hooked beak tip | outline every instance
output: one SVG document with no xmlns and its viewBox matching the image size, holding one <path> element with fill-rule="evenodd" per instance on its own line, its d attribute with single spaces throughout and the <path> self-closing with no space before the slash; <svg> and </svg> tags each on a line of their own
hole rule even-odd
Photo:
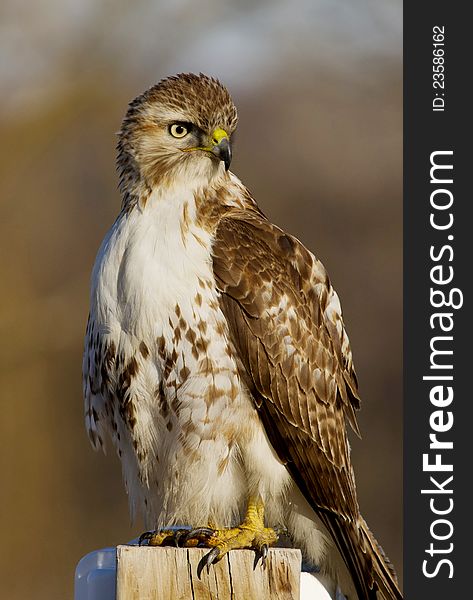
<svg viewBox="0 0 473 600">
<path fill-rule="evenodd" d="M 218 144 L 213 147 L 212 152 L 217 157 L 222 161 L 223 161 L 225 166 L 225 170 L 228 171 L 231 163 L 232 158 L 232 154 L 231 147 L 229 139 L 225 136 Z"/>
</svg>

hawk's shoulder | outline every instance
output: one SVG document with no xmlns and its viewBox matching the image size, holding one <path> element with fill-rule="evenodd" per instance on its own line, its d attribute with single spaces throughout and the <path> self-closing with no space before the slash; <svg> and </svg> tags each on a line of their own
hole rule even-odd
<svg viewBox="0 0 473 600">
<path fill-rule="evenodd" d="M 280 348 L 279 358 L 286 358 L 281 367 L 287 372 L 293 356 L 303 359 L 300 385 L 305 392 L 311 380 L 321 386 L 316 395 L 319 401 L 334 403 L 338 394 L 348 418 L 354 429 L 358 431 L 353 410 L 359 408 L 358 386 L 348 336 L 345 329 L 339 299 L 331 283 L 325 267 L 299 240 L 268 221 L 263 214 L 256 211 L 241 210 L 233 212 L 220 220 L 213 246 L 213 263 L 216 282 L 223 295 L 223 303 L 235 302 L 253 333 L 258 333 L 260 341 L 271 335 L 277 336 Z"/>
</svg>

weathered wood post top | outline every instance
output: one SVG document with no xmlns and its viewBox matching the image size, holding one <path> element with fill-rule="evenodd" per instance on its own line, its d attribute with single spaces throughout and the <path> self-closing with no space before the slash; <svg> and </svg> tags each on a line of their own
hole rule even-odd
<svg viewBox="0 0 473 600">
<path fill-rule="evenodd" d="M 199 579 L 197 573 L 198 563 L 210 550 L 203 548 L 147 547 L 121 545 L 117 549 L 117 579 L 116 596 L 118 600 L 300 600 L 301 551 L 295 549 L 275 548 L 269 550 L 265 568 L 260 561 L 254 570 L 255 552 L 248 550 L 231 551 L 209 569 L 204 568 Z"/>
</svg>

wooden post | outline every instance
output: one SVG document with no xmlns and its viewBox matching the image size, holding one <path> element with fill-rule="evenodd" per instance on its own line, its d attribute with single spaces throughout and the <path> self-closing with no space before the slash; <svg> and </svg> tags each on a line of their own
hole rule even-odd
<svg viewBox="0 0 473 600">
<path fill-rule="evenodd" d="M 260 561 L 254 571 L 255 555 L 251 550 L 238 550 L 229 552 L 221 561 L 211 566 L 209 572 L 204 567 L 200 581 L 197 576 L 197 567 L 201 558 L 210 550 L 203 548 L 143 547 L 122 545 L 117 547 L 117 600 L 299 600 L 300 588 L 301 554 L 299 550 L 283 548 L 274 548 L 269 550 L 265 569 Z"/>
</svg>

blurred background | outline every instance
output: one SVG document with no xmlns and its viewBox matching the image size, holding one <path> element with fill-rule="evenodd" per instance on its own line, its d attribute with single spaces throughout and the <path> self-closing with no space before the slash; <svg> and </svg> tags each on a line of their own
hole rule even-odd
<svg viewBox="0 0 473 600">
<path fill-rule="evenodd" d="M 117 457 L 93 453 L 84 431 L 81 389 L 81 353 L 88 308 L 89 275 L 99 243 L 120 209 L 114 165 L 116 133 L 129 100 L 162 77 L 181 71 L 202 71 L 218 77 L 228 86 L 239 109 L 240 125 L 232 169 L 248 186 L 266 214 L 276 223 L 301 239 L 327 267 L 342 301 L 364 402 L 359 418 L 363 441 L 352 436 L 353 455 L 362 512 L 401 575 L 402 562 L 402 413 L 402 261 L 401 196 L 402 8 L 400 0 L 279 0 L 227 2 L 220 0 L 42 0 L 38 2 L 3 0 L 0 9 L 0 132 L 1 378 L 0 456 L 2 477 L 0 500 L 2 528 L 0 596 L 11 600 L 72 598 L 74 567 L 81 556 L 94 549 L 125 542 L 143 531 L 141 521 L 131 525 Z"/>
</svg>

